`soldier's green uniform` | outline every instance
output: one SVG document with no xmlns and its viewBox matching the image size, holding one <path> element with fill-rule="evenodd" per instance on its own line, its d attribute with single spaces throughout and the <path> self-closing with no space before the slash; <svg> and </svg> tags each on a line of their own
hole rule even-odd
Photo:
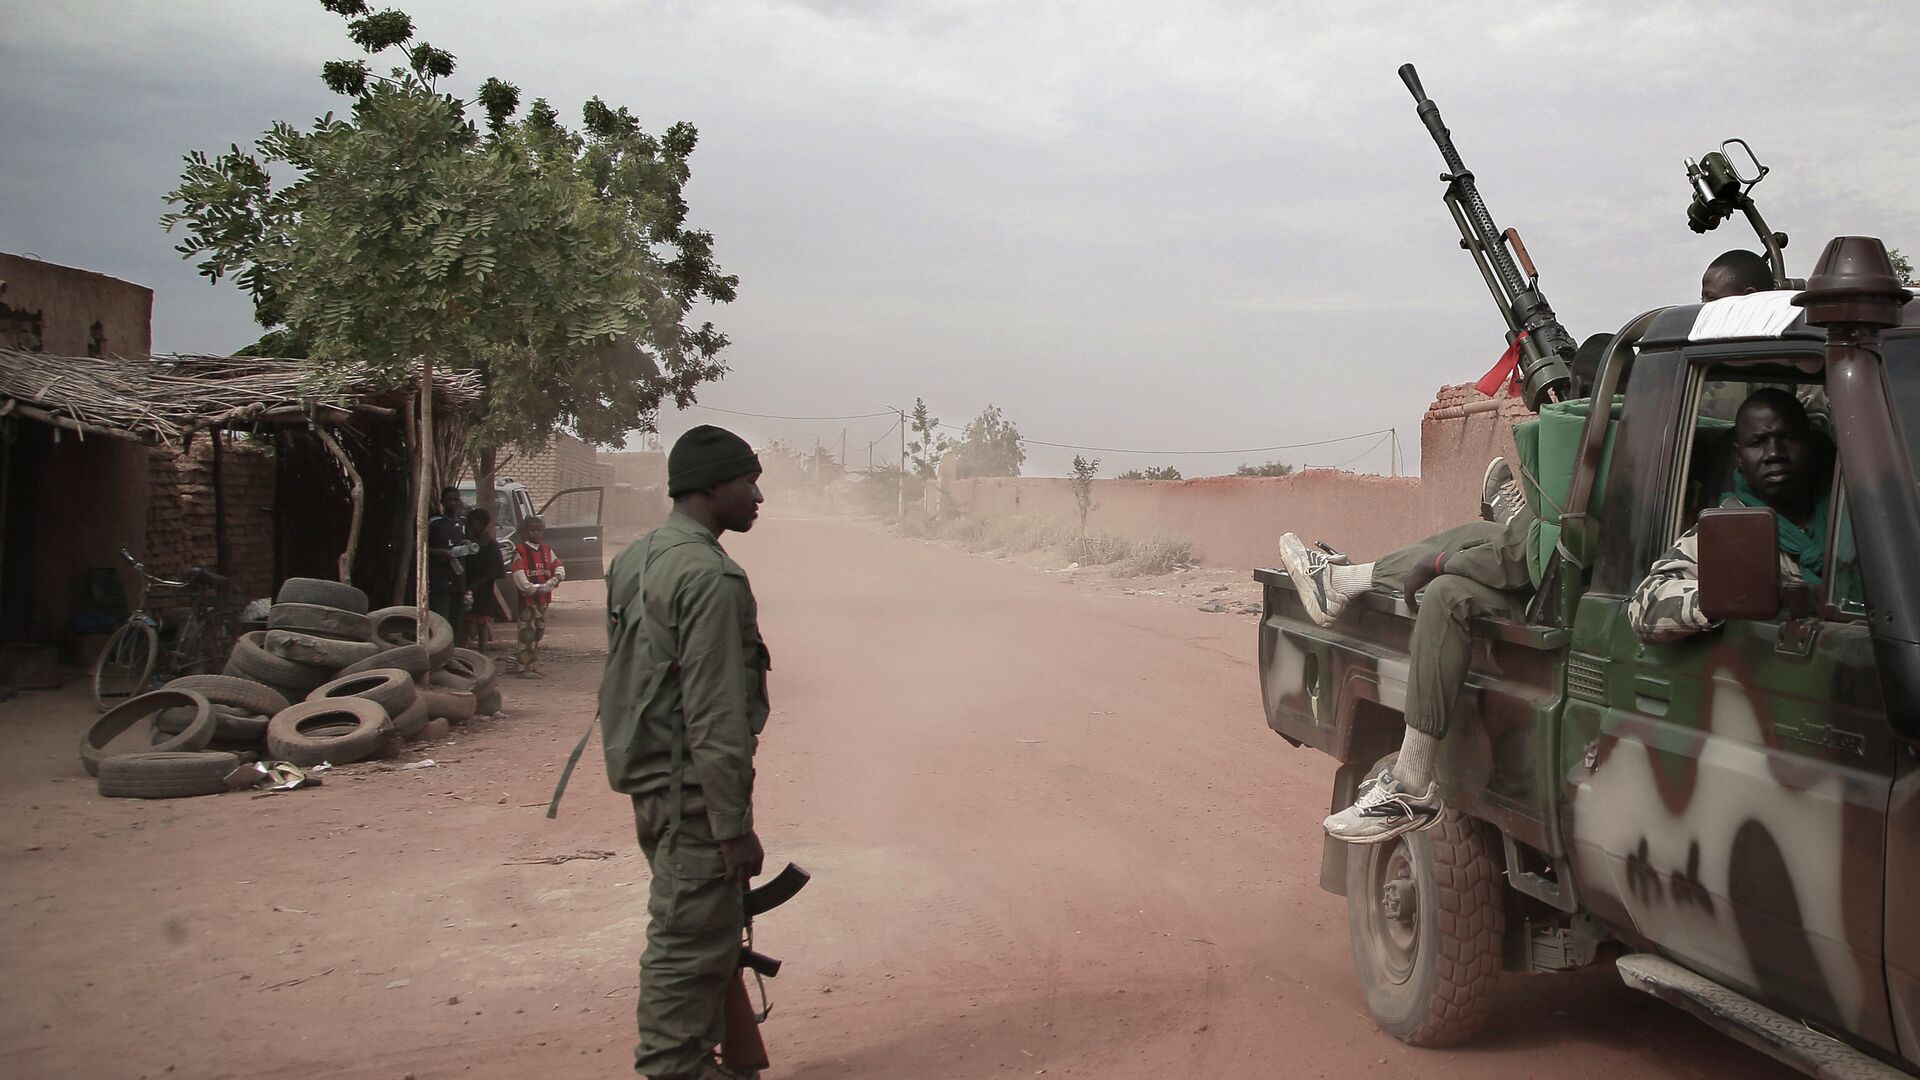
<svg viewBox="0 0 1920 1080">
<path fill-rule="evenodd" d="M 752 831 L 753 755 L 769 710 L 765 683 L 770 658 L 757 627 L 755 602 L 745 573 L 707 528 L 676 509 L 667 522 L 616 556 L 608 571 L 609 651 L 600 696 L 601 725 L 610 785 L 632 796 L 639 842 L 651 869 L 648 940 L 641 962 L 636 1070 L 650 1077 L 696 1076 L 724 1033 L 723 995 L 737 967 L 744 919 L 741 884 L 728 878 L 719 843 Z"/>
<path fill-rule="evenodd" d="M 1471 653 L 1470 621 L 1477 617 L 1511 618 L 1524 611 L 1534 585 L 1528 570 L 1528 535 L 1536 517 L 1524 507 L 1504 525 L 1483 521 L 1469 522 L 1378 558 L 1373 565 L 1373 589 L 1400 594 L 1409 573 L 1422 564 L 1442 556 L 1441 573 L 1423 589 L 1410 640 L 1405 719 L 1408 726 L 1437 738 L 1445 736 L 1454 699 L 1467 674 Z"/>
</svg>

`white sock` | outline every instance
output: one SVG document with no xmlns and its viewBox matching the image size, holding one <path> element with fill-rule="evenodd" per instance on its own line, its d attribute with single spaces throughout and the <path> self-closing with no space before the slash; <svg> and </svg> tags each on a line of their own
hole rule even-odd
<svg viewBox="0 0 1920 1080">
<path fill-rule="evenodd" d="M 1393 773 L 1405 789 L 1416 794 L 1424 793 L 1433 781 L 1434 765 L 1440 740 L 1410 727 L 1405 730 L 1401 750 L 1393 768 Z"/>
<path fill-rule="evenodd" d="M 1327 569 L 1329 589 L 1344 596 L 1351 596 L 1370 589 L 1373 581 L 1373 562 L 1355 565 L 1337 564 L 1330 565 Z"/>
</svg>

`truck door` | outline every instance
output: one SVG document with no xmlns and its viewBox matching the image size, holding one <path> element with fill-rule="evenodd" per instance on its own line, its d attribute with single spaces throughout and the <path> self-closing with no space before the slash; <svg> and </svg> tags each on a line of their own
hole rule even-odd
<svg viewBox="0 0 1920 1080">
<path fill-rule="evenodd" d="M 1642 643 L 1627 623 L 1625 597 L 1591 597 L 1575 637 L 1602 675 L 1590 684 L 1587 731 L 1568 726 L 1570 827 L 1583 889 L 1594 906 L 1629 924 L 1656 949 L 1793 1015 L 1815 1019 L 1894 1048 L 1883 962 L 1887 807 L 1898 748 L 1887 724 L 1863 608 L 1828 587 L 1842 571 L 1838 545 L 1830 543 L 1818 614 L 1796 619 L 1736 621 L 1676 643 Z M 1696 364 L 1687 372 L 1668 467 L 1639 494 L 1668 544 L 1691 525 L 1694 512 L 1719 501 L 1730 460 L 1716 460 L 1718 440 L 1731 451 L 1731 429 L 1699 415 L 1697 403 L 1743 399 L 1750 385 L 1798 375 L 1776 365 L 1759 372 Z M 1835 485 L 1833 521 L 1845 521 L 1844 489 Z"/>
<path fill-rule="evenodd" d="M 568 580 L 600 579 L 604 577 L 601 534 L 604 487 L 592 486 L 562 490 L 549 499 L 538 513 L 545 525 L 544 539 L 564 564 Z"/>
</svg>

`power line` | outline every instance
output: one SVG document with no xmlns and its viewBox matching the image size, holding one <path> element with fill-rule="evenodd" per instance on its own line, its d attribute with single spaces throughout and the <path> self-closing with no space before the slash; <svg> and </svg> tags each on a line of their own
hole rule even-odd
<svg viewBox="0 0 1920 1080">
<path fill-rule="evenodd" d="M 1241 455 L 1307 448 L 1353 441 L 1373 436 L 1386 436 L 1395 429 L 1385 428 L 1340 437 L 1289 444 L 1250 448 L 1210 450 L 1159 450 L 1103 447 L 1061 443 L 1022 437 L 1017 440 L 1024 444 L 1107 453 L 1137 454 L 1155 456 L 1196 455 Z M 964 433 L 966 428 L 944 423 L 939 426 Z"/>
<path fill-rule="evenodd" d="M 896 415 L 893 411 L 835 416 L 795 416 L 726 409 L 697 403 L 693 403 L 690 407 L 727 414 L 767 419 L 802 421 L 841 421 L 883 417 Z"/>
<path fill-rule="evenodd" d="M 1308 466 L 1308 468 L 1324 468 L 1339 469 L 1368 456 L 1381 447 L 1394 434 L 1390 428 L 1388 434 L 1382 436 L 1364 450 L 1350 458 L 1338 463 L 1327 466 Z"/>
</svg>

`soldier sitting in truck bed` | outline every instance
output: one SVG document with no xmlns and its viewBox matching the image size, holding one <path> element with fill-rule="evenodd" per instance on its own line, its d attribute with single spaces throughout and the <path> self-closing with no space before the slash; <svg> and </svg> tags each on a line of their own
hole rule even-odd
<svg viewBox="0 0 1920 1080">
<path fill-rule="evenodd" d="M 1524 508 L 1505 522 L 1470 522 L 1390 553 L 1369 564 L 1352 565 L 1311 550 L 1289 531 L 1280 538 L 1281 557 L 1309 615 L 1321 626 L 1330 626 L 1353 597 L 1371 589 L 1399 593 L 1416 612 L 1407 673 L 1406 727 L 1400 752 L 1394 762 L 1361 782 L 1356 803 L 1326 818 L 1322 826 L 1331 837 L 1351 843 L 1380 843 L 1435 822 L 1443 806 L 1433 774 L 1439 743 L 1448 728 L 1454 700 L 1468 669 L 1471 647 L 1470 622 L 1479 617 L 1512 618 L 1523 612 L 1534 586 L 1525 552 L 1532 515 Z M 1737 250 L 1718 256 L 1702 276 L 1702 297 L 1707 302 L 1773 288 L 1772 272 L 1765 260 Z M 1573 364 L 1576 396 L 1589 394 L 1605 344 L 1605 335 L 1584 342 Z M 1491 489 L 1482 498 L 1494 502 Z"/>
<path fill-rule="evenodd" d="M 1829 531 L 1832 452 L 1830 442 L 1812 426 L 1806 409 L 1792 392 L 1770 387 L 1753 392 L 1738 409 L 1732 445 L 1737 467 L 1734 488 L 1721 505 L 1768 507 L 1776 512 L 1780 570 L 1784 581 L 1820 585 Z M 1654 563 L 1628 603 L 1628 617 L 1635 631 L 1646 642 L 1676 641 L 1715 627 L 1700 609 L 1696 529 L 1690 529 Z M 1835 595 L 1860 595 L 1857 581 L 1840 583 Z"/>
</svg>

